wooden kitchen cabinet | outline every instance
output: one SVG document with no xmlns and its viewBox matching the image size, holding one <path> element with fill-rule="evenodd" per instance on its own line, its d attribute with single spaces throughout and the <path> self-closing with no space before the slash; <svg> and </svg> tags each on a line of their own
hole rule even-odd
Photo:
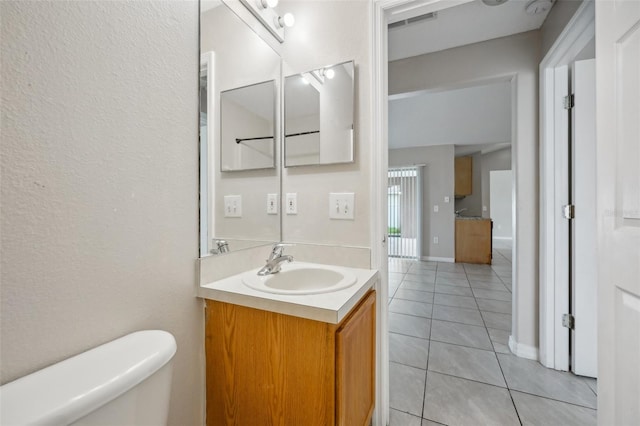
<svg viewBox="0 0 640 426">
<path fill-rule="evenodd" d="M 205 349 L 206 353 L 206 406 L 207 425 L 271 425 L 364 426 L 369 424 L 373 411 L 375 395 L 375 291 L 370 290 L 340 324 L 332 324 L 211 300 L 206 301 Z"/>
<path fill-rule="evenodd" d="M 457 197 L 464 197 L 472 194 L 472 156 L 467 156 L 463 157 L 455 157 L 455 170 L 454 172 L 455 176 L 454 195 Z"/>
<path fill-rule="evenodd" d="M 456 219 L 455 224 L 455 262 L 459 262 L 479 264 L 491 264 L 492 256 L 492 220 L 479 218 L 477 219 Z"/>
</svg>

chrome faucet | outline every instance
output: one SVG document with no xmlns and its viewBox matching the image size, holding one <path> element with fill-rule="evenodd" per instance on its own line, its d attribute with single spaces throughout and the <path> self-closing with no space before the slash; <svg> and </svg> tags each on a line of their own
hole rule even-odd
<svg viewBox="0 0 640 426">
<path fill-rule="evenodd" d="M 455 213 L 456 217 L 460 217 L 462 212 L 469 210 L 466 208 L 461 208 L 463 209 L 456 210 Z"/>
<path fill-rule="evenodd" d="M 291 262 L 293 261 L 293 257 L 289 255 L 283 255 L 284 248 L 293 244 L 276 243 L 273 247 L 272 251 L 269 257 L 266 261 L 266 265 L 258 271 L 257 275 L 262 276 L 273 274 L 280 272 L 281 264 L 286 261 Z"/>
<path fill-rule="evenodd" d="M 215 254 L 220 254 L 229 252 L 229 246 L 227 241 L 218 239 L 213 239 L 212 242 L 215 247 L 210 250 L 210 253 Z"/>
</svg>

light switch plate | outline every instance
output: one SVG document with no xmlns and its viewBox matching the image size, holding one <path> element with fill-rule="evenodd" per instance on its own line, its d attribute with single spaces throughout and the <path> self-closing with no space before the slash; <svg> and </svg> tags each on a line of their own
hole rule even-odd
<svg viewBox="0 0 640 426">
<path fill-rule="evenodd" d="M 451 202 L 450 201 L 450 197 L 449 196 L 445 196 L 444 198 L 444 202 L 447 203 Z"/>
<path fill-rule="evenodd" d="M 433 211 L 437 213 L 438 211 L 439 213 L 439 207 L 438 205 L 434 205 L 433 210 Z"/>
<path fill-rule="evenodd" d="M 329 193 L 329 219 L 348 220 L 354 220 L 355 200 L 355 193 Z"/>
<path fill-rule="evenodd" d="M 297 193 L 287 193 L 286 196 L 286 214 L 289 215 L 296 215 L 297 213 Z"/>
<path fill-rule="evenodd" d="M 267 214 L 272 215 L 276 215 L 278 212 L 278 199 L 277 194 L 273 193 L 269 193 L 271 194 L 267 194 Z"/>
<path fill-rule="evenodd" d="M 242 195 L 228 195 L 224 197 L 224 217 L 242 217 Z"/>
</svg>

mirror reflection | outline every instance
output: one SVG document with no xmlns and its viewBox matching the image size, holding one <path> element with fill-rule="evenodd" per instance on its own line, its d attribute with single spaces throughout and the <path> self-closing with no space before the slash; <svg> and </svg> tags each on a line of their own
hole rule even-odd
<svg viewBox="0 0 640 426">
<path fill-rule="evenodd" d="M 286 77 L 284 93 L 285 103 L 285 124 L 284 157 L 285 167 L 325 164 L 346 163 L 354 161 L 354 61 L 325 67 Z"/>
<path fill-rule="evenodd" d="M 276 86 L 274 80 L 222 92 L 220 101 L 221 117 L 221 163 L 222 171 L 232 171 L 271 168 L 275 167 L 275 118 Z"/>
<path fill-rule="evenodd" d="M 278 94 L 281 89 L 281 61 L 279 55 L 235 13 L 237 7 L 244 7 L 238 2 L 202 1 L 200 23 L 201 32 L 200 125 L 200 256 L 230 252 L 280 241 L 279 193 L 280 183 L 278 152 L 280 125 L 276 113 L 280 107 Z M 276 209 L 268 209 L 268 202 L 276 199 Z M 267 139 L 245 140 L 266 136 Z"/>
</svg>

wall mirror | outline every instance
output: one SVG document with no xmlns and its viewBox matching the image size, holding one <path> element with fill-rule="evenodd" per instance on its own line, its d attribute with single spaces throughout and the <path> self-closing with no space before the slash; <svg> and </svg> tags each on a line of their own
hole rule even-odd
<svg viewBox="0 0 640 426">
<path fill-rule="evenodd" d="M 277 112 L 281 104 L 278 94 L 281 90 L 281 58 L 240 16 L 242 5 L 238 2 L 203 1 L 201 3 L 200 28 L 201 69 L 200 79 L 200 257 L 230 252 L 280 241 L 280 166 L 278 157 L 281 130 Z"/>
<path fill-rule="evenodd" d="M 220 94 L 221 171 L 237 171 L 270 168 L 275 168 L 275 124 L 276 84 L 275 80 L 264 82 L 225 91 Z"/>
<path fill-rule="evenodd" d="M 284 161 L 285 167 L 326 164 L 347 163 L 354 161 L 354 126 L 355 68 L 353 60 L 286 77 L 284 90 L 285 114 Z"/>
</svg>

